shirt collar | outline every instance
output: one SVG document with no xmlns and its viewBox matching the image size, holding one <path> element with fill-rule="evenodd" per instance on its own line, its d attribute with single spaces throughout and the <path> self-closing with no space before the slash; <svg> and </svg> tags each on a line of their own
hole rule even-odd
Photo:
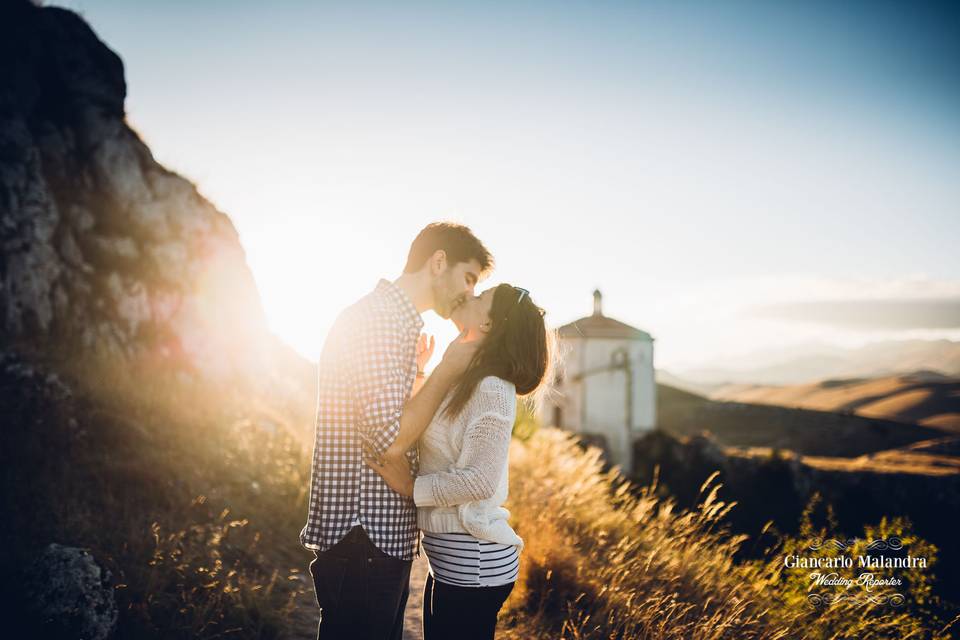
<svg viewBox="0 0 960 640">
<path fill-rule="evenodd" d="M 381 278 L 378 282 L 375 291 L 384 296 L 394 305 L 400 318 L 409 329 L 415 329 L 418 333 L 424 327 L 424 322 L 420 314 L 407 294 L 398 286 L 386 279 Z"/>
</svg>

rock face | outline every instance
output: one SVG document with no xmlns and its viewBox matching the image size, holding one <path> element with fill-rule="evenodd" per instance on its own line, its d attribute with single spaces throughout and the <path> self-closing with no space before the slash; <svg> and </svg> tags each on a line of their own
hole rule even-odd
<svg viewBox="0 0 960 640">
<path fill-rule="evenodd" d="M 136 132 L 125 122 L 123 63 L 76 13 L 59 7 L 39 7 L 23 0 L 5 2 L 0 10 L 0 322 L 0 347 L 10 345 L 69 354 L 77 350 L 116 354 L 132 361 L 169 364 L 194 369 L 209 377 L 226 379 L 249 374 L 262 379 L 278 358 L 276 341 L 269 334 L 258 294 L 235 229 L 228 217 L 200 195 L 192 183 L 158 164 Z"/>
<path fill-rule="evenodd" d="M 28 575 L 28 580 L 24 586 L 26 601 L 32 609 L 31 613 L 38 618 L 47 637 L 69 637 L 84 640 L 105 640 L 117 625 L 118 615 L 110 573 L 99 566 L 87 550 L 52 543 L 47 546 L 37 559 Z"/>
</svg>

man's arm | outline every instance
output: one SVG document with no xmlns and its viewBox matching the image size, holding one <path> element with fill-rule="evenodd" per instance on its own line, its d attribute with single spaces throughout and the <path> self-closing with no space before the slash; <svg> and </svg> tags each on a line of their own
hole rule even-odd
<svg viewBox="0 0 960 640">
<path fill-rule="evenodd" d="M 357 427 L 361 437 L 379 457 L 389 448 L 398 455 L 403 455 L 416 441 L 429 424 L 453 382 L 466 367 L 476 350 L 476 345 L 455 340 L 448 348 L 442 360 L 415 396 L 406 399 L 406 378 L 413 363 L 404 359 L 407 336 L 391 317 L 366 317 L 353 326 L 351 344 L 345 355 L 349 360 L 350 383 L 355 390 L 359 403 Z"/>
<path fill-rule="evenodd" d="M 350 331 L 349 344 L 343 355 L 347 360 L 348 381 L 356 396 L 358 409 L 356 426 L 360 436 L 378 455 L 383 453 L 394 440 L 400 428 L 400 420 L 406 400 L 407 382 L 410 368 L 414 364 L 404 360 L 406 334 L 390 316 L 374 314 L 354 319 Z"/>
</svg>

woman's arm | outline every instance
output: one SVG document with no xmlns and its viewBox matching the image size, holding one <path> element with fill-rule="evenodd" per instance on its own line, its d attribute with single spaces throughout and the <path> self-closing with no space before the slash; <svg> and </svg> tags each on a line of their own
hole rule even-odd
<svg viewBox="0 0 960 640">
<path fill-rule="evenodd" d="M 449 389 L 455 380 L 457 373 L 446 367 L 441 363 L 423 383 L 417 394 L 411 397 L 406 404 L 400 419 L 400 426 L 396 437 L 384 453 L 384 457 L 401 458 L 414 444 L 429 425 Z"/>
<path fill-rule="evenodd" d="M 416 479 L 413 492 L 415 503 L 419 506 L 451 506 L 493 497 L 501 476 L 507 464 L 509 447 L 515 415 L 515 394 L 509 393 L 503 382 L 494 378 L 488 378 L 482 382 L 465 410 L 472 412 L 464 433 L 462 449 L 456 463 L 456 467 L 450 471 L 422 475 Z"/>
<path fill-rule="evenodd" d="M 417 395 L 424 385 L 426 378 L 425 374 L 424 374 L 419 371 L 414 382 L 411 393 L 411 398 Z"/>
<path fill-rule="evenodd" d="M 418 371 L 412 388 L 411 397 L 416 396 L 422 388 L 425 382 L 426 377 L 424 372 L 425 368 L 433 353 L 435 345 L 435 341 L 434 336 L 421 333 L 416 346 L 416 360 Z"/>
<path fill-rule="evenodd" d="M 413 496 L 413 477 L 409 459 L 406 453 L 430 423 L 443 398 L 456 376 L 441 362 L 419 392 L 406 403 L 399 421 L 399 429 L 395 438 L 385 451 L 380 452 L 367 441 L 362 442 L 363 458 L 366 464 L 378 472 L 384 479 L 388 486 L 401 495 Z"/>
<path fill-rule="evenodd" d="M 476 352 L 478 345 L 477 341 L 464 342 L 462 334 L 448 346 L 441 361 L 416 394 L 407 401 L 400 419 L 399 430 L 395 439 L 383 454 L 384 460 L 399 460 L 416 442 L 429 425 L 449 389 L 466 368 Z"/>
<path fill-rule="evenodd" d="M 383 456 L 380 460 L 365 444 L 364 449 L 364 461 L 381 475 L 389 486 L 399 494 L 413 498 L 417 506 L 451 506 L 489 498 L 494 494 L 501 474 L 506 467 L 513 421 L 502 415 L 486 414 L 472 422 L 464 436 L 464 445 L 457 463 L 458 467 L 448 472 L 441 472 L 413 477 L 406 457 Z"/>
</svg>

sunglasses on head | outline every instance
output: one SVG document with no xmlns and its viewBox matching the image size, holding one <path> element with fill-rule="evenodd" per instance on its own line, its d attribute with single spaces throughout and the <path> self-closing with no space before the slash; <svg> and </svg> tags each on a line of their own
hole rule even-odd
<svg viewBox="0 0 960 640">
<path fill-rule="evenodd" d="M 529 290 L 519 287 L 514 286 L 513 288 L 519 293 L 519 295 L 514 306 L 518 306 L 526 296 L 529 296 Z M 545 313 L 545 309 L 537 307 L 537 309 L 542 318 Z M 509 316 L 509 311 L 507 315 Z"/>
</svg>

